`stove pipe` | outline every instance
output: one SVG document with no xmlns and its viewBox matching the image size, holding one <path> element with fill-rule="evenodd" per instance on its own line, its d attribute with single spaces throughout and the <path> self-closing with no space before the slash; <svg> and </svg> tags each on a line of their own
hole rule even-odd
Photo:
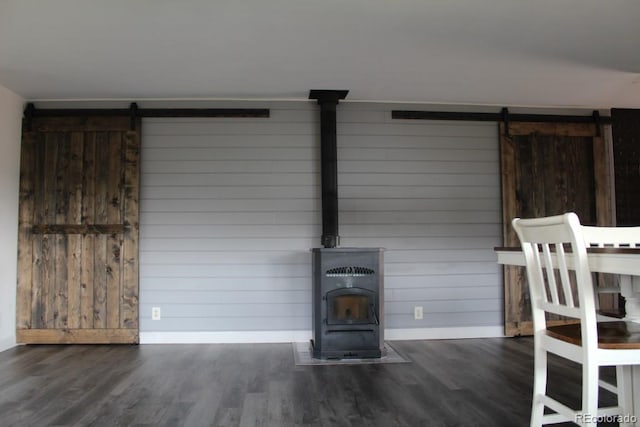
<svg viewBox="0 0 640 427">
<path fill-rule="evenodd" d="M 347 96 L 349 90 L 310 90 L 309 99 L 316 99 L 320 107 L 321 143 L 321 180 L 322 202 L 322 231 L 321 244 L 326 248 L 334 248 L 339 245 L 338 222 L 338 192 L 337 169 L 337 141 L 336 108 L 339 101 Z"/>
</svg>

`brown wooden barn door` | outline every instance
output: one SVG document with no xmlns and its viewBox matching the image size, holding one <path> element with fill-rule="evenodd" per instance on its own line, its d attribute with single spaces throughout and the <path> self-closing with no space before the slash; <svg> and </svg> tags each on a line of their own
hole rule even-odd
<svg viewBox="0 0 640 427">
<path fill-rule="evenodd" d="M 504 124 L 500 124 L 500 144 L 501 156 L 504 246 L 519 246 L 519 240 L 511 225 L 513 217 L 535 217 L 561 214 L 568 211 L 575 211 L 584 225 L 612 225 L 612 215 L 610 157 L 606 142 L 595 124 L 531 123 L 520 122 L 508 124 L 508 134 Z M 531 311 L 525 268 L 505 266 L 504 271 L 505 335 L 528 335 L 532 333 Z M 606 305 L 614 303 L 612 298 L 601 302 L 601 308 L 611 308 Z"/>
<path fill-rule="evenodd" d="M 22 343 L 138 343 L 138 214 L 140 127 L 138 122 L 132 132 L 129 117 L 43 117 L 31 119 L 29 125 L 24 127 L 21 158 L 17 308 L 17 342 Z"/>
<path fill-rule="evenodd" d="M 640 184 L 640 109 L 611 109 L 613 148 L 613 153 L 615 169 L 615 184 L 616 226 L 640 226 L 640 200 L 637 195 Z"/>
</svg>

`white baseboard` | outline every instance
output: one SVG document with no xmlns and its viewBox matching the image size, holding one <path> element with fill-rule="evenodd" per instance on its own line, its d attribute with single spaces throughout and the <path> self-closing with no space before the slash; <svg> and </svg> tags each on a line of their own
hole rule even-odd
<svg viewBox="0 0 640 427">
<path fill-rule="evenodd" d="M 225 343 L 280 343 L 309 341 L 311 338 L 311 331 L 251 331 L 229 332 L 140 332 L 140 344 L 170 344 Z"/>
<path fill-rule="evenodd" d="M 453 339 L 476 338 L 504 337 L 504 330 L 503 326 L 485 326 L 481 327 L 455 327 L 433 328 L 418 328 L 396 329 L 385 329 L 385 340 L 393 341 L 394 340 L 414 340 L 437 339 Z"/>
<path fill-rule="evenodd" d="M 0 339 L 0 352 L 7 350 L 16 346 L 17 346 L 15 336 L 11 337 L 5 338 L 4 339 Z"/>
<path fill-rule="evenodd" d="M 310 330 L 302 331 L 251 331 L 229 332 L 140 332 L 140 344 L 191 344 L 214 343 L 272 343 L 303 342 L 308 341 L 313 337 Z M 498 337 L 504 337 L 502 326 L 491 326 L 487 327 L 467 327 L 433 328 L 385 329 L 385 340 L 411 340 L 434 339 L 452 339 Z"/>
</svg>

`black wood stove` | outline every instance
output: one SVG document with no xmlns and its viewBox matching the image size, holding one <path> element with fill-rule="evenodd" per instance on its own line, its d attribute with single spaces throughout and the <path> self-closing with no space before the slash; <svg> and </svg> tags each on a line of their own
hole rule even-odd
<svg viewBox="0 0 640 427">
<path fill-rule="evenodd" d="M 385 354 L 384 342 L 383 309 L 384 293 L 383 248 L 339 248 L 338 224 L 336 107 L 340 100 L 345 98 L 349 91 L 323 90 L 311 90 L 309 97 L 317 100 L 320 106 L 321 122 L 322 244 L 324 248 L 313 248 L 313 330 L 312 349 L 313 357 L 322 359 L 363 358 L 380 358 Z"/>
<path fill-rule="evenodd" d="M 335 358 L 380 358 L 383 354 L 384 350 L 383 325 L 382 327 L 384 297 L 383 292 L 383 250 L 379 248 L 313 248 L 313 357 L 322 359 Z"/>
</svg>

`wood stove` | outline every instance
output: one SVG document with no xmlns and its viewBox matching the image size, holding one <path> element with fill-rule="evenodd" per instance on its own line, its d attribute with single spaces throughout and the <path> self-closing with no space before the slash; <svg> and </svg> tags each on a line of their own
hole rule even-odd
<svg viewBox="0 0 640 427">
<path fill-rule="evenodd" d="M 313 334 L 312 347 L 313 357 L 321 359 L 366 358 L 379 358 L 384 355 L 383 305 L 384 301 L 383 284 L 383 248 L 313 248 L 313 255 Z"/>
<path fill-rule="evenodd" d="M 338 248 L 340 240 L 338 233 L 337 141 L 336 108 L 340 100 L 346 98 L 347 90 L 311 90 L 309 97 L 316 100 L 320 106 L 321 142 L 322 231 L 321 244 L 325 247 L 312 249 L 313 257 L 313 331 L 312 350 L 314 358 L 378 358 L 384 356 L 383 293 L 383 248 Z"/>
</svg>

